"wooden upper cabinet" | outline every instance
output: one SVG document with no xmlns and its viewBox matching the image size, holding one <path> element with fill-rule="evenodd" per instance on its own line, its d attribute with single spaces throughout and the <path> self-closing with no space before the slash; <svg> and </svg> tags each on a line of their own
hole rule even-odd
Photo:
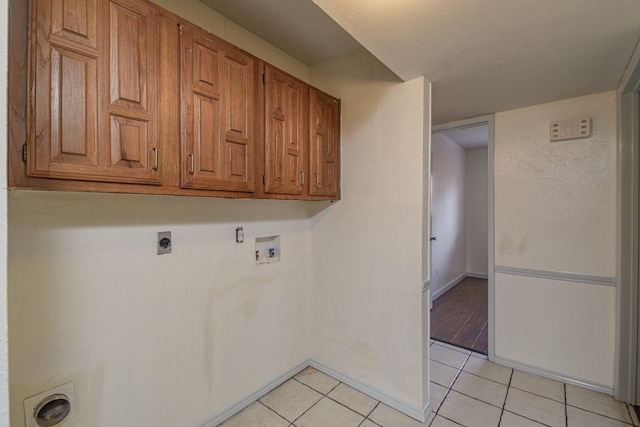
<svg viewBox="0 0 640 427">
<path fill-rule="evenodd" d="M 305 186 L 305 152 L 308 148 L 308 86 L 285 73 L 265 64 L 264 77 L 265 154 L 264 173 L 264 193 L 303 195 Z"/>
<path fill-rule="evenodd" d="M 158 93 L 158 20 L 156 11 L 144 0 L 103 1 L 97 0 L 35 0 L 32 9 L 33 32 L 31 47 L 32 79 L 28 126 L 27 175 L 78 180 L 160 184 L 158 168 L 157 97 Z"/>
<path fill-rule="evenodd" d="M 181 186 L 185 188 L 253 192 L 255 188 L 255 69 L 256 65 L 253 57 L 215 38 L 205 31 L 180 25 L 181 126 Z"/>
<path fill-rule="evenodd" d="M 20 187 L 96 191 L 317 200 L 339 199 L 340 191 L 339 101 L 147 0 L 31 0 L 15 3 L 21 7 L 11 11 L 19 23 L 11 27 L 10 47 L 12 56 L 27 62 L 28 71 L 15 78 L 23 66 L 14 64 L 9 75 L 18 89 L 12 90 L 9 105 L 12 112 L 9 154 L 10 185 Z"/>
<path fill-rule="evenodd" d="M 314 88 L 310 88 L 310 152 L 309 156 L 310 162 L 310 175 L 309 194 L 313 196 L 324 196 L 336 198 L 339 196 L 340 172 L 340 166 L 339 162 L 340 156 L 339 134 L 340 130 L 340 101 Z"/>
</svg>

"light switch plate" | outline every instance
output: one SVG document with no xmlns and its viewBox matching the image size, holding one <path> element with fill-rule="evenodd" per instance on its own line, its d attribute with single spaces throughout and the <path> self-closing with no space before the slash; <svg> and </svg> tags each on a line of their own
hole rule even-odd
<svg viewBox="0 0 640 427">
<path fill-rule="evenodd" d="M 171 232 L 169 231 L 157 232 L 157 255 L 168 254 L 172 253 L 172 247 Z"/>
</svg>

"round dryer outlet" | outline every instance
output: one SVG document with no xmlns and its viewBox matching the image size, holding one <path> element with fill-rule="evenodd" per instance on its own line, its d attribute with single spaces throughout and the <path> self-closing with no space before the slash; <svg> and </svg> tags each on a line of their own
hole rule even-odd
<svg viewBox="0 0 640 427">
<path fill-rule="evenodd" d="M 76 408 L 74 388 L 73 383 L 70 382 L 26 399 L 24 403 L 26 427 L 48 427 L 63 426 L 65 421 L 76 416 Z"/>
</svg>

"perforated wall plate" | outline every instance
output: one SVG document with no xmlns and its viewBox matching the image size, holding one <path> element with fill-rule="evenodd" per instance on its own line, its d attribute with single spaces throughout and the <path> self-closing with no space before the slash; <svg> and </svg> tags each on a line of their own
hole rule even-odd
<svg viewBox="0 0 640 427">
<path fill-rule="evenodd" d="M 591 135 L 591 118 L 583 118 L 581 119 L 577 119 L 552 122 L 550 126 L 550 142 L 576 139 L 589 138 Z"/>
</svg>

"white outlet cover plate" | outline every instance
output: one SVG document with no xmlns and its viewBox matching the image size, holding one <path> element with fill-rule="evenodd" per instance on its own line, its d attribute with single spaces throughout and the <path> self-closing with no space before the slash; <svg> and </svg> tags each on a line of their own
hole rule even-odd
<svg viewBox="0 0 640 427">
<path fill-rule="evenodd" d="M 24 400 L 26 427 L 39 427 L 35 419 L 34 412 L 41 401 L 49 396 L 56 394 L 61 394 L 66 396 L 70 404 L 70 413 L 60 425 L 64 425 L 68 419 L 74 418 L 77 414 L 77 407 L 75 397 L 74 386 L 73 382 L 70 382 L 51 389 L 28 398 Z"/>
<path fill-rule="evenodd" d="M 172 244 L 171 231 L 157 232 L 157 255 L 168 254 L 172 254 Z"/>
</svg>

